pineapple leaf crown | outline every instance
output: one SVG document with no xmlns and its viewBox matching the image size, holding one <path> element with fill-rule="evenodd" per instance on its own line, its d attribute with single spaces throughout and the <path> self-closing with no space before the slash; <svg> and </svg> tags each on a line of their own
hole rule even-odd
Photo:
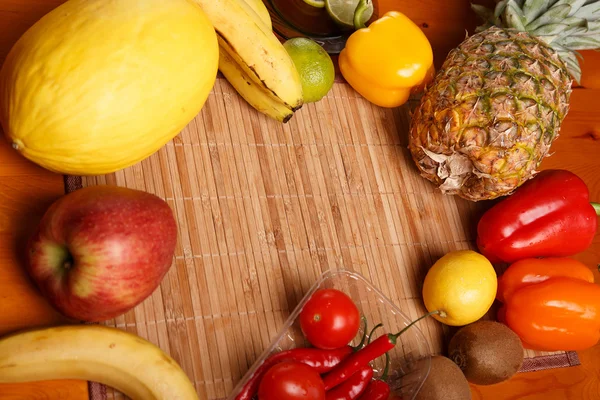
<svg viewBox="0 0 600 400">
<path fill-rule="evenodd" d="M 576 50 L 600 49 L 600 0 L 498 0 L 494 10 L 475 4 L 471 5 L 472 9 L 486 22 L 477 28 L 478 33 L 492 26 L 525 31 L 543 41 L 553 48 L 558 54 L 575 80 L 580 83 L 581 71 L 578 58 L 582 56 Z"/>
</svg>

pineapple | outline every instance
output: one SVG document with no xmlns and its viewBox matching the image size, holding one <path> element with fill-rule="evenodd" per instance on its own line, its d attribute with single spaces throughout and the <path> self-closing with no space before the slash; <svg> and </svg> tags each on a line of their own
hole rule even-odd
<svg viewBox="0 0 600 400">
<path fill-rule="evenodd" d="M 581 74 L 575 50 L 600 48 L 600 0 L 504 0 L 498 2 L 494 11 L 476 5 L 472 8 L 486 20 L 486 24 L 452 50 L 424 94 L 412 117 L 409 144 L 409 149 L 422 176 L 436 184 L 444 194 L 454 194 L 471 201 L 488 200 L 509 194 L 535 174 L 544 157 L 548 156 L 551 145 L 558 136 L 561 124 L 567 114 L 573 79 L 578 82 Z"/>
</svg>

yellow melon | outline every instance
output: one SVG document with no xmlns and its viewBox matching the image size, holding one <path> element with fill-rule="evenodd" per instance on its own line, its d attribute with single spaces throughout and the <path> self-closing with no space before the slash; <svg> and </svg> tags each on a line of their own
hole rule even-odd
<svg viewBox="0 0 600 400">
<path fill-rule="evenodd" d="M 49 170 L 65 174 L 94 175 L 110 173 L 137 163 L 154 153 L 180 132 L 201 110 L 216 79 L 218 64 L 218 45 L 215 31 L 202 9 L 191 0 L 69 0 L 43 17 L 24 34 L 12 48 L 0 71 L 0 122 L 9 141 L 22 155 Z"/>
</svg>

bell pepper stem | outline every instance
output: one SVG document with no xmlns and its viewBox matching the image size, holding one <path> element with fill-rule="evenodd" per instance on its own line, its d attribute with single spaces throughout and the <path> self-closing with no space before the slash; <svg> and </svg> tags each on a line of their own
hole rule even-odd
<svg viewBox="0 0 600 400">
<path fill-rule="evenodd" d="M 600 203 L 596 203 L 592 202 L 593 203 L 590 203 L 596 212 L 597 215 L 600 216 Z"/>
<path fill-rule="evenodd" d="M 354 24 L 355 30 L 361 29 L 366 27 L 365 23 L 362 22 L 363 15 L 365 11 L 366 11 L 371 0 L 360 0 L 355 11 L 354 16 Z"/>
</svg>

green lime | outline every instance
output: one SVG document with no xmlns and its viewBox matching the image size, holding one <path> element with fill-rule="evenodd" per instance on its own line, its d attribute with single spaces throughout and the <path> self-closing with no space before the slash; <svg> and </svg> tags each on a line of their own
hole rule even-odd
<svg viewBox="0 0 600 400">
<path fill-rule="evenodd" d="M 339 25 L 345 28 L 351 29 L 355 29 L 355 15 L 357 18 L 357 23 L 362 26 L 370 19 L 373 14 L 373 4 L 372 0 L 368 0 L 364 1 L 364 7 L 358 7 L 361 0 L 325 0 L 325 7 L 330 17 Z M 358 12 L 363 14 L 362 16 L 354 14 Z"/>
<path fill-rule="evenodd" d="M 333 85 L 335 74 L 334 65 L 330 56 L 319 44 L 308 38 L 293 38 L 285 41 L 284 46 L 293 61 L 296 68 L 300 76 L 303 90 L 303 98 L 305 103 L 316 102 L 323 98 L 329 91 Z"/>
<path fill-rule="evenodd" d="M 324 8 L 325 6 L 325 0 L 303 0 L 305 3 L 311 6 L 318 8 Z"/>
</svg>

